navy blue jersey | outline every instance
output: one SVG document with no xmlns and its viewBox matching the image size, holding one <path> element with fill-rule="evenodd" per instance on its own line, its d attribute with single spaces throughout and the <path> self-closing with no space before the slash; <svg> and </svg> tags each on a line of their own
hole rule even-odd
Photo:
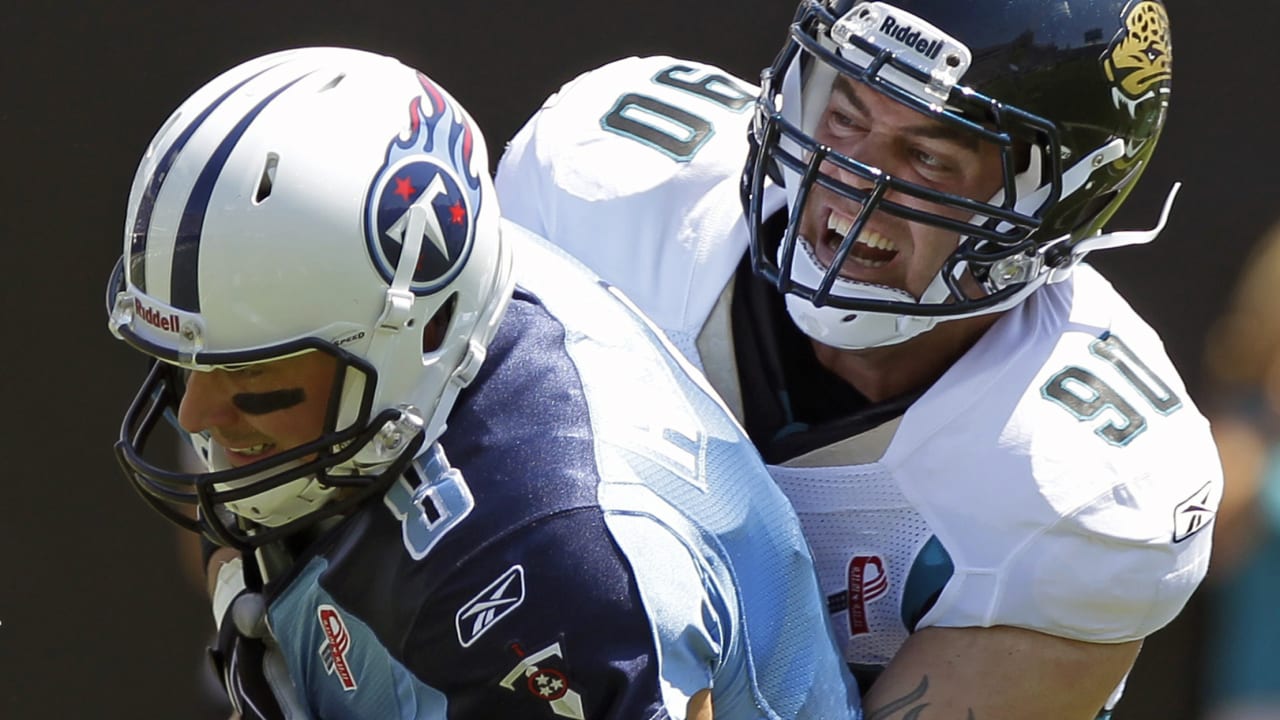
<svg viewBox="0 0 1280 720">
<path fill-rule="evenodd" d="M 791 509 L 736 423 L 704 385 L 628 305 L 557 251 L 507 225 L 503 238 L 515 244 L 519 286 L 476 381 L 460 395 L 445 434 L 380 501 L 368 504 L 312 544 L 289 573 L 268 585 L 270 623 L 303 700 L 320 718 L 684 718 L 689 696 L 711 687 L 716 718 L 857 718 L 858 700 L 829 631 L 807 546 Z"/>
</svg>

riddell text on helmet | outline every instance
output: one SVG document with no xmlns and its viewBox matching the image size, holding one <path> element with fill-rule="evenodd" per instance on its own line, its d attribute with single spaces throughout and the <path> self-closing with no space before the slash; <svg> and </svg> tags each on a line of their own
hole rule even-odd
<svg viewBox="0 0 1280 720">
<path fill-rule="evenodd" d="M 937 59 L 943 44 L 941 40 L 935 39 L 931 41 L 928 37 L 922 37 L 922 32 L 908 25 L 900 25 L 892 15 L 886 15 L 881 24 L 879 32 L 900 42 L 930 59 Z"/>
<path fill-rule="evenodd" d="M 165 314 L 158 310 L 147 306 L 139 299 L 135 297 L 134 302 L 135 314 L 140 317 L 149 325 L 166 332 L 177 332 L 179 327 L 179 316 L 175 313 Z"/>
</svg>

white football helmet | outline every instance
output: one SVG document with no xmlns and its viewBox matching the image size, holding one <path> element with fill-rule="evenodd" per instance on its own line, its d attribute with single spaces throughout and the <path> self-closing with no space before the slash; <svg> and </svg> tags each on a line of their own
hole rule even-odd
<svg viewBox="0 0 1280 720">
<path fill-rule="evenodd" d="M 111 332 L 157 360 L 123 422 L 116 451 L 126 474 L 150 503 L 173 521 L 237 548 L 255 547 L 342 512 L 387 486 L 411 460 L 441 434 L 456 396 L 475 376 L 510 297 L 513 281 L 483 139 L 466 111 L 427 77 L 391 58 L 351 49 L 305 48 L 262 56 L 227 71 L 193 94 L 162 126 L 141 160 L 130 194 L 122 258 L 108 290 Z M 144 457 L 143 448 L 160 418 L 177 412 L 186 374 L 271 361 L 305 352 L 330 353 L 339 367 L 321 438 L 250 465 L 231 469 L 221 448 L 203 433 L 189 436 L 207 465 L 207 473 L 163 469 Z M 448 319 L 442 342 L 426 344 L 423 332 L 439 312 Z M 200 506 L 195 520 L 179 508 L 183 502 Z"/>
</svg>

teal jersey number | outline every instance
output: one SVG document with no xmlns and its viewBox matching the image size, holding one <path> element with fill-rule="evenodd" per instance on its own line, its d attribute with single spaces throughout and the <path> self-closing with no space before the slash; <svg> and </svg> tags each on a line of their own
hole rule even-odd
<svg viewBox="0 0 1280 720">
<path fill-rule="evenodd" d="M 1143 401 L 1142 407 L 1148 407 L 1165 416 L 1182 407 L 1182 400 L 1158 377 L 1115 335 L 1106 334 L 1090 343 L 1090 352 L 1113 366 L 1127 382 L 1130 398 L 1086 368 L 1070 366 L 1060 371 L 1042 386 L 1042 395 L 1065 409 L 1081 421 L 1105 417 L 1105 421 L 1094 430 L 1096 434 L 1115 446 L 1125 446 L 1146 429 L 1148 422 L 1136 403 L 1130 401 L 1134 392 Z"/>
<path fill-rule="evenodd" d="M 607 130 L 649 146 L 681 162 L 688 162 L 714 133 L 714 124 L 700 114 L 645 94 L 629 92 L 619 97 L 611 109 L 601 120 L 601 126 Z M 718 108 L 737 113 L 748 109 L 755 96 L 737 81 L 719 73 L 700 71 L 685 65 L 673 65 L 661 71 L 650 80 L 655 84 L 678 89 L 701 101 L 695 104 L 708 108 Z"/>
</svg>

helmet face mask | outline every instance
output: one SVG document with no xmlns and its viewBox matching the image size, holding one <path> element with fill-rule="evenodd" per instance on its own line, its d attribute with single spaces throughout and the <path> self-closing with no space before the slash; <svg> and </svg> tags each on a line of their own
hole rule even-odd
<svg viewBox="0 0 1280 720">
<path fill-rule="evenodd" d="M 1037 4 L 980 1 L 962 6 L 937 0 L 906 0 L 896 3 L 807 0 L 801 3 L 786 46 L 764 76 L 743 183 L 754 270 L 787 295 L 787 306 L 800 328 L 819 341 L 846 349 L 899 343 L 933 327 L 939 321 L 1003 311 L 1019 302 L 1055 274 L 1060 278 L 1084 254 L 1080 240 L 1095 234 L 1128 194 L 1154 148 L 1168 106 L 1168 20 L 1159 2 L 1064 2 L 1059 19 Z M 990 149 L 1001 171 L 992 195 L 964 194 L 843 153 L 841 144 L 823 141 L 819 123 L 837 94 L 856 92 L 910 111 L 922 123 Z M 841 270 L 868 223 L 890 216 L 896 221 L 948 232 L 955 247 L 927 286 L 911 292 L 841 277 Z M 802 236 L 807 214 L 818 212 L 816 198 L 839 197 L 853 215 L 833 260 L 813 267 L 809 255 L 820 240 Z M 765 185 L 771 180 L 784 186 L 790 217 L 782 238 L 766 232 Z M 1133 28 L 1137 14 L 1143 17 L 1145 55 L 1136 51 Z M 1131 69 L 1126 83 L 1115 69 L 1123 63 Z"/>
<path fill-rule="evenodd" d="M 363 392 L 362 409 L 352 423 L 340 429 L 335 426 L 343 374 L 356 373 L 372 378 L 373 369 L 359 358 L 340 354 L 336 359 L 332 391 L 324 399 L 323 429 L 316 437 L 241 467 L 230 463 L 227 449 L 219 445 L 208 431 L 186 434 L 204 469 L 164 467 L 152 458 L 150 444 L 167 433 L 157 433 L 166 425 L 179 429 L 177 417 L 191 372 L 215 372 L 219 369 L 191 370 L 155 359 L 123 422 L 115 451 L 122 468 L 145 500 L 166 517 L 221 544 L 247 549 L 279 539 L 346 511 L 385 488 L 388 481 L 403 471 L 422 444 L 421 418 L 389 409 L 371 419 L 371 391 Z M 374 444 L 384 448 L 391 463 L 364 470 L 353 459 L 357 452 Z M 182 504 L 198 507 L 194 517 L 181 509 Z M 370 389 L 377 383 L 368 380 L 363 386 Z M 328 348 L 311 351 L 328 354 Z"/>
<path fill-rule="evenodd" d="M 224 544 L 250 547 L 282 537 L 346 510 L 389 484 L 424 447 L 440 435 L 458 392 L 474 377 L 511 294 L 510 254 L 501 241 L 484 144 L 464 110 L 427 78 L 390 58 L 339 48 L 308 48 L 260 57 L 228 71 L 192 95 L 163 126 L 140 164 L 131 195 L 122 263 L 108 290 L 112 333 L 157 360 L 123 423 L 117 453 L 127 476 L 161 513 Z M 184 391 L 182 372 L 213 372 L 278 361 L 303 353 L 325 353 L 336 368 L 320 437 L 236 468 L 209 431 L 188 434 L 208 472 L 160 468 L 142 450 L 161 419 L 175 422 Z M 201 508 L 193 522 L 182 504 Z"/>
</svg>

